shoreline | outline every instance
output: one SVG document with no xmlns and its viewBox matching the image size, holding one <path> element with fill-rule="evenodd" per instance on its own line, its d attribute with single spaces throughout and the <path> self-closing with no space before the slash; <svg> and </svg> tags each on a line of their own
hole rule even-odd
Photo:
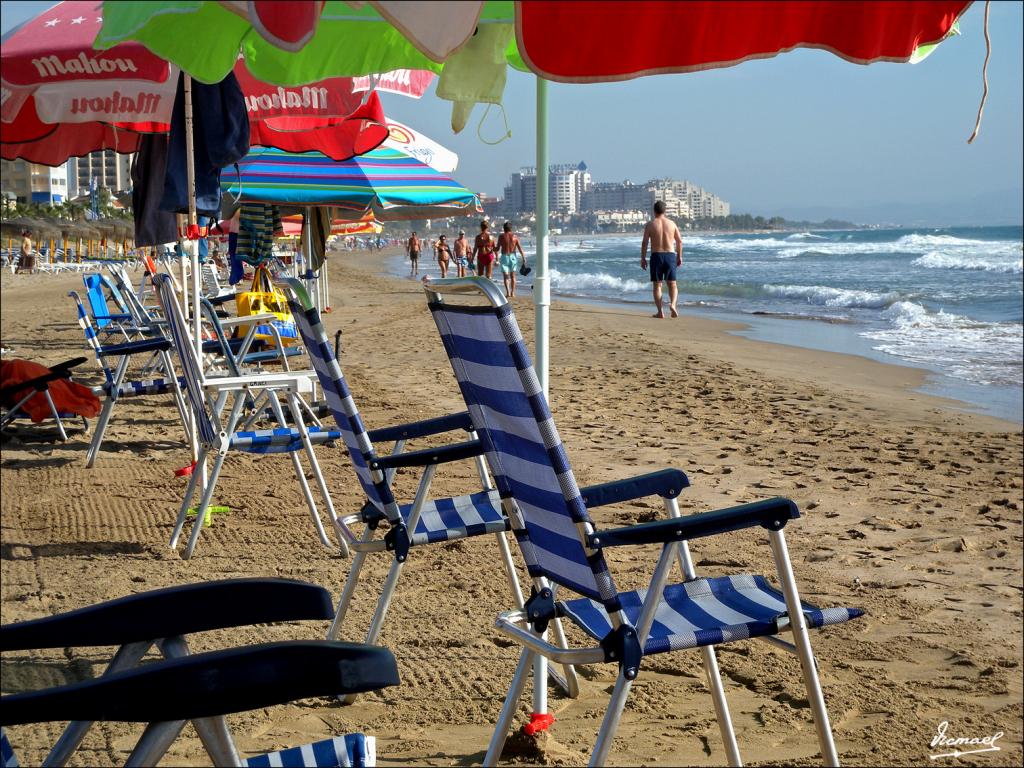
<svg viewBox="0 0 1024 768">
<path fill-rule="evenodd" d="M 946 376 L 940 372 L 897 359 L 883 359 L 881 354 L 870 355 L 862 352 L 839 351 L 821 346 L 809 346 L 779 338 L 780 323 L 851 327 L 852 323 L 825 322 L 811 317 L 790 318 L 758 314 L 754 315 L 707 309 L 684 304 L 679 309 L 681 316 L 708 326 L 702 332 L 702 348 L 713 355 L 715 329 L 723 338 L 746 341 L 750 345 L 728 355 L 728 362 L 740 365 L 754 364 L 761 370 L 771 371 L 772 362 L 779 357 L 770 351 L 758 351 L 758 344 L 807 354 L 786 353 L 781 356 L 790 375 L 805 374 L 815 378 L 822 372 L 815 361 L 818 355 L 837 356 L 824 367 L 830 374 L 822 383 L 845 389 L 850 382 L 845 373 L 844 360 L 848 362 L 853 382 L 860 382 L 878 396 L 898 390 L 901 395 L 926 407 L 930 399 L 932 406 L 972 418 L 992 420 L 994 430 L 1020 430 L 1024 423 L 987 410 L 985 404 L 954 396 L 956 387 L 942 381 Z M 551 314 L 571 306 L 585 306 L 602 313 L 619 311 L 624 315 L 649 321 L 652 304 L 563 295 L 552 292 Z M 361 252 L 333 252 L 345 258 L 366 261 L 361 264 L 377 276 L 405 283 L 411 282 L 408 277 L 396 273 L 394 265 L 408 264 L 399 249 L 389 249 L 379 256 L 369 257 Z M 438 272 L 435 263 L 421 259 L 421 274 Z M 650 329 L 661 338 L 670 339 L 671 323 L 667 323 L 668 328 L 659 330 L 654 325 Z M 528 289 L 518 299 L 532 304 L 532 291 Z M 863 348 L 870 347 L 862 340 L 858 341 Z"/>
</svg>

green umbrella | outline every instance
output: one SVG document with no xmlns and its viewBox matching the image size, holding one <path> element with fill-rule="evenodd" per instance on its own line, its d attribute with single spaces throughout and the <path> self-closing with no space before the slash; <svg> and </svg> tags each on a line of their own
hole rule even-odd
<svg viewBox="0 0 1024 768">
<path fill-rule="evenodd" d="M 155 54 L 175 64 L 201 82 L 218 83 L 233 69 L 239 52 L 243 54 L 250 72 L 259 80 L 284 86 L 313 82 L 329 76 L 356 76 L 387 72 L 396 69 L 422 69 L 440 73 L 445 66 L 417 49 L 404 35 L 367 3 L 357 8 L 340 0 L 327 1 L 311 40 L 294 53 L 269 42 L 251 23 L 219 2 L 158 0 L 144 3 L 109 3 L 104 6 L 103 24 L 93 47 L 103 50 L 129 40 L 139 41 Z M 514 24 L 514 5 L 513 1 L 485 2 L 480 17 L 481 24 Z M 526 72 L 514 38 L 510 38 L 504 54 L 508 63 Z"/>
</svg>

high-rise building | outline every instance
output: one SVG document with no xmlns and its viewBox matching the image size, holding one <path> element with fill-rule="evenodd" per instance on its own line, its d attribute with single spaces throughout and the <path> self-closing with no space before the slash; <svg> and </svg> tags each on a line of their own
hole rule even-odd
<svg viewBox="0 0 1024 768">
<path fill-rule="evenodd" d="M 591 184 L 591 176 L 584 161 L 577 164 L 549 165 L 549 211 L 573 214 L 580 210 L 583 195 Z M 510 184 L 505 187 L 505 210 L 511 214 L 535 210 L 536 204 L 536 169 L 532 167 L 522 167 L 520 172 L 511 175 Z"/>
<path fill-rule="evenodd" d="M 0 190 L 13 194 L 18 203 L 42 203 L 51 204 L 60 203 L 69 197 L 66 164 L 56 167 L 52 167 L 27 162 L 23 160 L 1 160 L 0 165 Z"/>
<path fill-rule="evenodd" d="M 110 150 L 101 150 L 76 159 L 74 172 L 77 196 L 89 193 L 92 178 L 96 177 L 97 188 L 106 188 L 115 193 L 129 190 L 132 186 L 130 174 L 131 162 L 134 155 L 123 155 Z"/>
</svg>

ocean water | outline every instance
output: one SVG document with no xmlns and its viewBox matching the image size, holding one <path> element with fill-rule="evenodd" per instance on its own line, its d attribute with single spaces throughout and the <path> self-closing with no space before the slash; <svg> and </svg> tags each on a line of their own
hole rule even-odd
<svg viewBox="0 0 1024 768">
<path fill-rule="evenodd" d="M 681 310 L 751 322 L 750 336 L 790 344 L 859 354 L 883 361 L 920 367 L 932 372 L 927 391 L 965 400 L 978 410 L 1021 422 L 1024 375 L 1024 227 L 1002 227 L 828 231 L 747 235 L 684 234 L 684 263 L 678 278 Z M 554 236 L 550 248 L 551 284 L 553 295 L 595 301 L 644 305 L 652 309 L 649 275 L 639 268 L 639 235 L 602 237 Z M 532 262 L 534 248 L 530 242 L 524 247 Z"/>
</svg>

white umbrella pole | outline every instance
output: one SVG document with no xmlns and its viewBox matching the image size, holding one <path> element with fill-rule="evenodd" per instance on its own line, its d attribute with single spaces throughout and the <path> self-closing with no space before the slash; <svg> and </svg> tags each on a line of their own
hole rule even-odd
<svg viewBox="0 0 1024 768">
<path fill-rule="evenodd" d="M 536 239 L 535 276 L 533 286 L 535 309 L 535 339 L 536 369 L 541 387 L 546 396 L 548 392 L 548 331 L 550 296 L 548 277 L 548 215 L 549 199 L 548 174 L 547 81 L 537 76 L 536 81 Z M 534 667 L 533 706 L 534 716 L 547 714 L 547 658 L 537 653 Z"/>
<path fill-rule="evenodd" d="M 314 296 L 313 300 L 318 312 L 322 311 L 322 306 L 320 302 L 320 290 L 315 277 L 313 277 L 312 264 L 312 245 L 311 241 L 312 229 L 312 208 L 307 206 L 305 210 L 303 234 L 304 267 L 305 271 L 301 278 L 305 279 L 308 277 L 307 283 L 313 283 L 308 287 L 313 289 L 309 292 Z"/>
<path fill-rule="evenodd" d="M 533 288 L 535 308 L 535 341 L 536 369 L 542 391 L 547 395 L 549 390 L 549 322 L 550 290 L 548 260 L 549 181 L 548 160 L 548 83 L 542 78 L 536 77 L 536 240 L 535 273 Z"/>
<path fill-rule="evenodd" d="M 187 189 L 189 209 L 188 222 L 189 227 L 197 223 L 193 131 L 193 117 L 191 93 L 191 76 L 184 74 L 185 151 L 186 155 Z M 192 278 L 192 301 L 194 332 L 197 360 L 202 361 L 202 344 L 198 252 L 198 241 L 189 238 L 186 231 L 186 243 L 191 260 Z M 198 425 L 193 417 L 190 434 L 193 462 L 197 461 L 199 452 L 198 441 Z M 195 467 L 194 471 L 201 471 L 202 488 L 206 486 L 206 463 L 201 467 Z M 197 518 L 196 525 L 201 525 L 202 521 Z M 167 372 L 173 376 L 174 372 Z M 183 287 L 186 282 L 183 278 Z"/>
<path fill-rule="evenodd" d="M 185 144 L 188 200 L 189 207 L 188 224 L 190 228 L 197 224 L 197 218 L 193 138 L 193 115 L 191 93 L 191 77 L 185 73 L 184 81 Z M 200 303 L 200 272 L 198 258 L 198 241 L 189 238 L 187 242 L 192 272 L 192 301 L 194 338 L 196 346 L 197 359 L 202 360 L 202 339 Z"/>
</svg>

